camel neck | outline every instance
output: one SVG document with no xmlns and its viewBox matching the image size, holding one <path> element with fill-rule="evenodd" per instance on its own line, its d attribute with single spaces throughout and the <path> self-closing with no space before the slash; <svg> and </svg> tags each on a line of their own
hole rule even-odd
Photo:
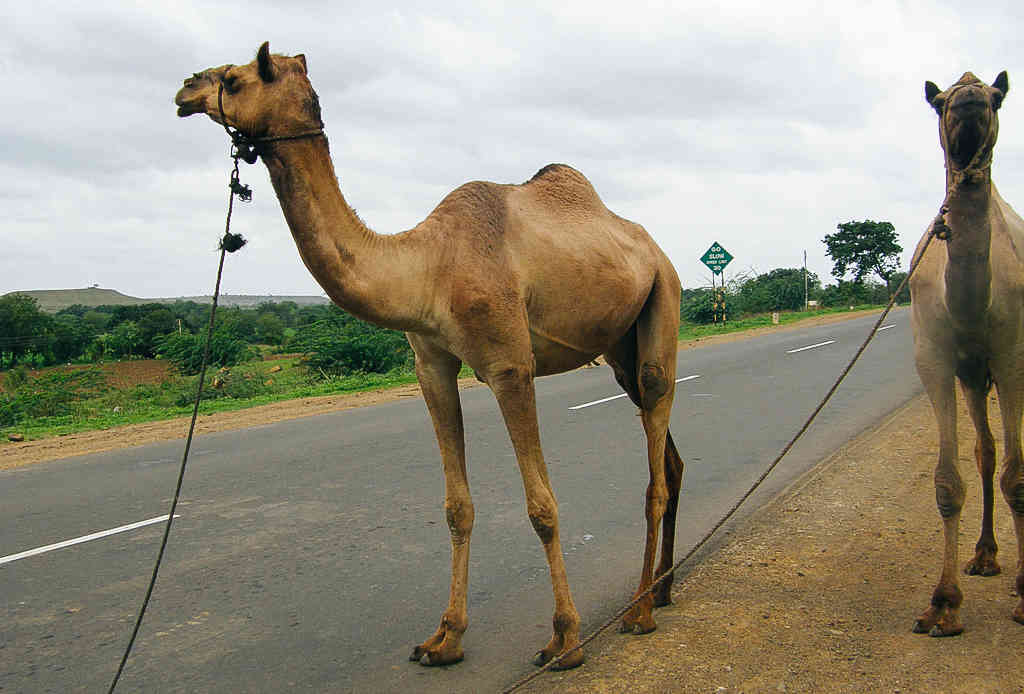
<svg viewBox="0 0 1024 694">
<path fill-rule="evenodd" d="M 992 186 L 990 176 L 990 169 L 986 167 L 968 174 L 947 170 L 946 220 L 951 232 L 947 245 L 948 261 L 946 268 L 946 300 L 952 316 L 957 323 L 962 319 L 965 325 L 979 325 L 979 319 L 988 311 L 991 295 L 991 267 L 990 263 Z"/>
<path fill-rule="evenodd" d="M 325 136 L 306 139 L 275 143 L 260 155 L 267 167 L 286 220 L 304 264 L 333 301 L 347 311 L 360 318 L 384 327 L 403 330 L 416 329 L 421 322 L 415 310 L 420 297 L 416 296 L 416 278 L 398 271 L 398 267 L 417 267 L 416 263 L 403 262 L 403 257 L 410 252 L 411 241 L 394 236 L 376 234 L 365 225 L 342 195 L 334 170 Z"/>
</svg>

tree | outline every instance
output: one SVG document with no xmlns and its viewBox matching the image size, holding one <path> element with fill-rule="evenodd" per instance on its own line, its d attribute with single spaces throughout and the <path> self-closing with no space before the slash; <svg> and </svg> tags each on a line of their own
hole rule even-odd
<svg viewBox="0 0 1024 694">
<path fill-rule="evenodd" d="M 0 297 L 0 363 L 5 362 L 2 355 L 7 354 L 11 363 L 17 362 L 19 358 L 28 353 L 42 354 L 47 351 L 53 334 L 53 318 L 39 310 L 37 299 L 24 294 L 12 293 Z"/>
<path fill-rule="evenodd" d="M 284 323 L 278 315 L 272 312 L 266 312 L 259 315 L 256 322 L 256 333 L 258 341 L 264 344 L 275 345 L 280 344 L 284 333 Z"/>
<path fill-rule="evenodd" d="M 111 334 L 107 343 L 107 346 L 114 355 L 119 357 L 126 356 L 132 356 L 138 353 L 138 349 L 142 341 L 141 333 L 136 322 L 129 320 L 118 324 Z"/>
<path fill-rule="evenodd" d="M 854 284 L 861 285 L 865 278 L 873 273 L 879 276 L 889 289 L 891 278 L 898 268 L 898 255 L 904 250 L 896 241 L 896 234 L 892 223 L 867 220 L 842 223 L 837 226 L 838 231 L 833 234 L 827 234 L 823 240 L 827 248 L 826 254 L 833 259 L 834 265 L 831 274 L 841 281 L 852 271 L 854 275 Z"/>
<path fill-rule="evenodd" d="M 168 308 L 161 307 L 147 313 L 140 318 L 137 323 L 140 336 L 140 351 L 146 356 L 153 356 L 156 350 L 155 339 L 159 336 L 172 332 L 176 329 L 176 320 L 174 315 Z"/>
</svg>

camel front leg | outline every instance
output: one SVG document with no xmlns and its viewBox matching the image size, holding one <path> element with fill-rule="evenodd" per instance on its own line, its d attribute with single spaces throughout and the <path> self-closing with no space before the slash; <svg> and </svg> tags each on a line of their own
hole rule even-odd
<svg viewBox="0 0 1024 694">
<path fill-rule="evenodd" d="M 1005 463 L 1000 481 L 1003 494 L 1012 512 L 1016 531 L 1018 550 L 1018 561 L 1015 585 L 1019 601 L 1012 613 L 1012 618 L 1019 623 L 1024 624 L 1024 461 L 1021 444 L 1021 419 L 1024 408 L 1024 384 L 1020 383 L 1015 374 L 998 381 L 999 396 L 1004 434 Z"/>
<path fill-rule="evenodd" d="M 413 649 L 410 659 L 425 665 L 447 665 L 463 659 L 461 640 L 468 625 L 467 601 L 468 569 L 471 536 L 474 520 L 474 507 L 471 499 L 466 471 L 463 420 L 457 385 L 457 378 L 461 363 L 459 359 L 430 345 L 410 334 L 409 340 L 415 350 L 417 376 L 434 425 L 445 476 L 445 514 L 450 533 L 452 552 L 450 592 L 448 606 L 435 633 Z"/>
<path fill-rule="evenodd" d="M 993 576 L 999 574 L 1001 569 L 996 559 L 997 549 L 993 528 L 994 518 L 994 498 L 995 446 L 988 420 L 987 404 L 988 394 L 986 387 L 971 387 L 965 385 L 963 389 L 976 434 L 975 457 L 983 492 L 983 508 L 981 533 L 975 548 L 975 556 L 964 565 L 964 573 L 970 575 Z"/>
<path fill-rule="evenodd" d="M 571 595 L 560 541 L 557 502 L 550 484 L 540 444 L 532 369 L 526 365 L 508 367 L 486 375 L 486 381 L 493 391 L 498 402 L 517 457 L 525 492 L 528 516 L 535 531 L 543 544 L 550 572 L 555 605 L 553 617 L 553 635 L 548 644 L 534 656 L 535 665 L 543 665 L 579 645 L 579 616 Z M 582 649 L 577 649 L 557 664 L 556 669 L 567 669 L 581 665 L 585 658 Z"/>
<path fill-rule="evenodd" d="M 914 623 L 913 632 L 927 633 L 933 636 L 952 636 L 963 632 L 959 611 L 963 596 L 958 584 L 958 536 L 960 515 L 966 493 L 957 463 L 957 413 L 952 368 L 946 370 L 922 368 L 919 360 L 919 372 L 933 406 L 939 430 L 939 458 L 934 477 L 937 506 L 943 523 L 944 551 L 941 577 L 932 595 L 931 604 Z"/>
</svg>

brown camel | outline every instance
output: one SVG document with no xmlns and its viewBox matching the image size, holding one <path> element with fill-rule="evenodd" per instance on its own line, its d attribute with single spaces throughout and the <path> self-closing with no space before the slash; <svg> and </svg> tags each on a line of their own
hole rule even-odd
<svg viewBox="0 0 1024 694">
<path fill-rule="evenodd" d="M 271 55 L 265 42 L 252 63 L 211 68 L 185 80 L 175 99 L 180 117 L 201 113 L 237 129 L 253 143 L 265 163 L 303 262 L 334 302 L 356 316 L 382 326 L 405 331 L 415 353 L 417 375 L 434 425 L 445 473 L 445 511 L 452 543 L 450 599 L 436 632 L 413 650 L 411 659 L 426 665 L 450 664 L 463 658 L 461 640 L 468 623 L 466 604 L 469 548 L 474 516 L 466 472 L 462 415 L 457 386 L 459 367 L 467 363 L 495 394 L 512 442 L 524 484 L 528 516 L 546 551 L 554 595 L 553 638 L 534 658 L 541 665 L 579 645 L 579 617 L 570 594 L 560 541 L 557 505 L 541 452 L 533 378 L 577 368 L 603 354 L 620 384 L 642 411 L 650 476 L 646 497 L 647 532 L 638 594 L 652 585 L 660 521 L 664 527 L 659 573 L 672 567 L 675 515 L 684 466 L 667 431 L 674 392 L 680 285 L 671 263 L 641 226 L 616 216 L 606 208 L 586 178 L 566 165 L 548 165 L 521 186 L 472 181 L 451 192 L 416 228 L 394 235 L 378 235 L 365 226 L 341 194 L 322 127 L 318 99 L 307 77 L 305 56 Z M 651 607 L 670 602 L 670 575 L 624 617 L 621 630 L 642 633 L 655 629 Z M 574 667 L 584 660 L 578 648 L 561 660 L 560 667 Z"/>
<path fill-rule="evenodd" d="M 990 87 L 968 72 L 946 91 L 927 81 L 924 94 L 939 116 L 940 141 L 945 154 L 946 197 L 939 214 L 918 245 L 917 256 L 931 233 L 946 243 L 931 242 L 911 282 L 916 367 L 932 403 L 939 429 L 939 458 L 935 474 L 936 502 L 943 522 L 945 542 L 942 573 L 928 609 L 915 621 L 914 631 L 939 636 L 959 635 L 963 629 L 959 614 L 963 596 L 958 584 L 958 530 L 966 489 L 959 473 L 955 380 L 960 382 L 977 435 L 975 456 L 983 488 L 983 525 L 974 556 L 964 567 L 965 574 L 995 575 L 1000 572 L 993 529 L 995 446 L 988 422 L 987 399 L 992 385 L 996 385 L 1004 430 L 1004 469 L 1000 479 L 1002 492 L 1013 513 L 1018 543 L 1017 593 L 1024 596 L 1024 475 L 1020 430 L 1024 393 L 1024 222 L 999 195 L 991 179 L 992 155 L 998 132 L 998 111 L 1009 88 L 1006 71 L 1001 73 Z M 1024 597 L 1012 612 L 1014 620 L 1024 623 Z"/>
</svg>

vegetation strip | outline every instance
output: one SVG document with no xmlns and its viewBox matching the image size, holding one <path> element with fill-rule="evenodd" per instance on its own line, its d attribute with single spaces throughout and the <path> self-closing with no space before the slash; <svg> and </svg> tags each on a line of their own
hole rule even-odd
<svg viewBox="0 0 1024 694">
<path fill-rule="evenodd" d="M 381 330 L 355 319 L 332 306 L 305 306 L 276 304 L 250 309 L 228 309 L 216 323 L 222 350 L 213 345 L 219 369 L 208 376 L 200 413 L 206 415 L 297 399 L 388 389 L 417 383 L 411 353 L 401 333 Z M 28 441 L 188 416 L 196 385 L 190 338 L 184 320 L 181 334 L 156 335 L 152 341 L 164 359 L 127 358 L 123 361 L 69 364 L 33 370 L 24 360 L 0 374 L 0 451 L 15 437 Z M 725 323 L 703 325 L 685 322 L 680 329 L 680 340 L 700 341 L 722 335 L 774 326 L 771 315 L 756 315 Z M 89 309 L 98 313 L 107 308 L 130 323 L 145 323 L 147 315 L 189 307 L 182 305 L 146 305 Z M 278 345 L 254 344 L 247 341 L 266 338 L 256 327 L 271 308 L 287 327 Z M 808 312 L 790 312 L 779 315 L 780 326 L 825 314 L 849 312 L 845 307 Z M 151 314 L 117 313 L 121 311 L 140 311 L 149 306 Z M 466 368 L 462 376 L 473 375 Z"/>
</svg>

